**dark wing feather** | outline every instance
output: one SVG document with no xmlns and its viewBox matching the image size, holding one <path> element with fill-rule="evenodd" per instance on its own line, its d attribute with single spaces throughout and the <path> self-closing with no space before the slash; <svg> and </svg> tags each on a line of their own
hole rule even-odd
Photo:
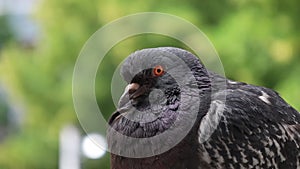
<svg viewBox="0 0 300 169">
<path fill-rule="evenodd" d="M 283 169 L 296 169 L 300 168 L 300 139 L 299 135 L 300 133 L 299 127 L 300 119 L 300 114 L 283 100 L 278 94 L 270 89 L 227 80 L 227 89 L 214 94 L 212 99 L 217 100 L 222 96 L 226 95 L 225 109 L 221 114 L 220 122 L 217 128 L 212 135 L 209 140 L 200 145 L 200 151 L 207 155 L 206 160 L 215 168 L 271 168 L 276 166 Z M 223 79 L 219 76 L 213 77 Z"/>
</svg>

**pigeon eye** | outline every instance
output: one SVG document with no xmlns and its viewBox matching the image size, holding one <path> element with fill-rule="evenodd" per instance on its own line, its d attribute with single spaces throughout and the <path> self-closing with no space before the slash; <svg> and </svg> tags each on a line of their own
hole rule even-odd
<svg viewBox="0 0 300 169">
<path fill-rule="evenodd" d="M 153 74 L 156 76 L 160 76 L 164 74 L 164 70 L 162 66 L 158 65 L 159 66 L 155 66 L 153 70 Z"/>
</svg>

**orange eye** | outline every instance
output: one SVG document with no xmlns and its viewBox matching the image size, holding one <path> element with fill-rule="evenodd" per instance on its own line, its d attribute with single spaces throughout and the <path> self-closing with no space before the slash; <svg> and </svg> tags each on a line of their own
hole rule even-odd
<svg viewBox="0 0 300 169">
<path fill-rule="evenodd" d="M 153 74 L 156 76 L 160 76 L 164 74 L 164 70 L 162 66 L 158 65 L 159 66 L 155 66 L 153 70 Z"/>
</svg>

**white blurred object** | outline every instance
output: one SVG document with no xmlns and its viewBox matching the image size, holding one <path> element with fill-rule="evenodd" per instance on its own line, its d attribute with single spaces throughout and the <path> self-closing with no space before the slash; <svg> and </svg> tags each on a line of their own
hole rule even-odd
<svg viewBox="0 0 300 169">
<path fill-rule="evenodd" d="M 32 14 L 34 14 L 37 9 L 39 8 L 39 4 L 40 0 L 0 0 L 0 15 L 5 15 L 3 16 L 7 17 L 7 22 L 16 40 L 21 43 L 24 47 L 29 47 L 27 48 L 35 47 L 38 43 L 38 38 L 40 35 L 40 29 L 37 21 L 33 19 Z"/>
<path fill-rule="evenodd" d="M 77 128 L 73 126 L 67 125 L 61 130 L 60 134 L 60 138 L 59 147 L 60 147 L 59 151 L 59 169 L 80 169 L 80 134 Z"/>
<path fill-rule="evenodd" d="M 23 15 L 31 14 L 36 8 L 40 0 L 0 0 L 0 8 L 2 8 L 2 14 L 8 13 L 12 14 Z"/>
<path fill-rule="evenodd" d="M 90 134 L 89 134 L 83 138 L 82 146 L 82 150 L 84 154 L 87 158 L 93 159 L 97 159 L 100 158 L 105 155 L 107 146 L 106 139 L 101 135 L 96 133 L 92 133 Z"/>
</svg>

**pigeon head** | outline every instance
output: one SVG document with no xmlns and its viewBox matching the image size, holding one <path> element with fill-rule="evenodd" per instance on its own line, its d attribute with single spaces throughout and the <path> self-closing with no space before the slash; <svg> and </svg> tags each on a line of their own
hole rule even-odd
<svg viewBox="0 0 300 169">
<path fill-rule="evenodd" d="M 149 97 L 153 91 L 154 91 L 152 99 L 158 98 L 159 95 L 154 94 L 160 90 L 163 93 L 167 100 L 167 105 L 174 104 L 175 99 L 179 99 L 180 87 L 192 87 L 193 85 L 204 90 L 209 90 L 210 81 L 206 70 L 200 60 L 192 54 L 184 50 L 170 47 L 162 47 L 160 48 L 144 49 L 131 54 L 124 62 L 121 70 L 121 74 L 125 80 L 129 83 L 128 89 L 128 93 L 133 105 L 139 108 L 149 108 Z"/>
<path fill-rule="evenodd" d="M 211 84 L 209 74 L 199 59 L 191 53 L 178 48 L 168 47 L 160 47 L 140 50 L 133 53 L 126 58 L 121 67 L 121 75 L 128 84 L 124 92 L 119 101 L 117 110 L 110 118 L 107 138 L 111 152 L 124 156 L 131 157 L 144 157 L 159 154 L 170 149 L 177 144 L 189 134 L 192 129 L 197 129 L 198 122 L 201 118 L 208 111 L 210 100 Z M 123 145 L 127 145 L 125 150 Z M 151 139 L 146 141 L 143 139 Z"/>
<path fill-rule="evenodd" d="M 210 80 L 208 73 L 199 59 L 189 52 L 178 48 L 168 47 L 160 47 L 140 50 L 133 53 L 126 58 L 121 68 L 121 75 L 128 84 L 124 92 L 119 101 L 117 112 L 111 118 L 109 122 L 117 130 L 126 135 L 136 137 L 150 137 L 163 132 L 171 127 L 180 114 L 186 117 L 190 117 L 191 110 L 187 110 L 193 106 L 189 104 L 198 105 L 193 111 L 198 113 L 199 108 L 206 108 L 210 99 L 204 98 L 210 91 Z M 143 132 L 135 133 L 135 127 L 147 126 L 151 124 L 152 128 L 143 129 Z M 132 130 L 127 130 L 131 124 Z"/>
</svg>

